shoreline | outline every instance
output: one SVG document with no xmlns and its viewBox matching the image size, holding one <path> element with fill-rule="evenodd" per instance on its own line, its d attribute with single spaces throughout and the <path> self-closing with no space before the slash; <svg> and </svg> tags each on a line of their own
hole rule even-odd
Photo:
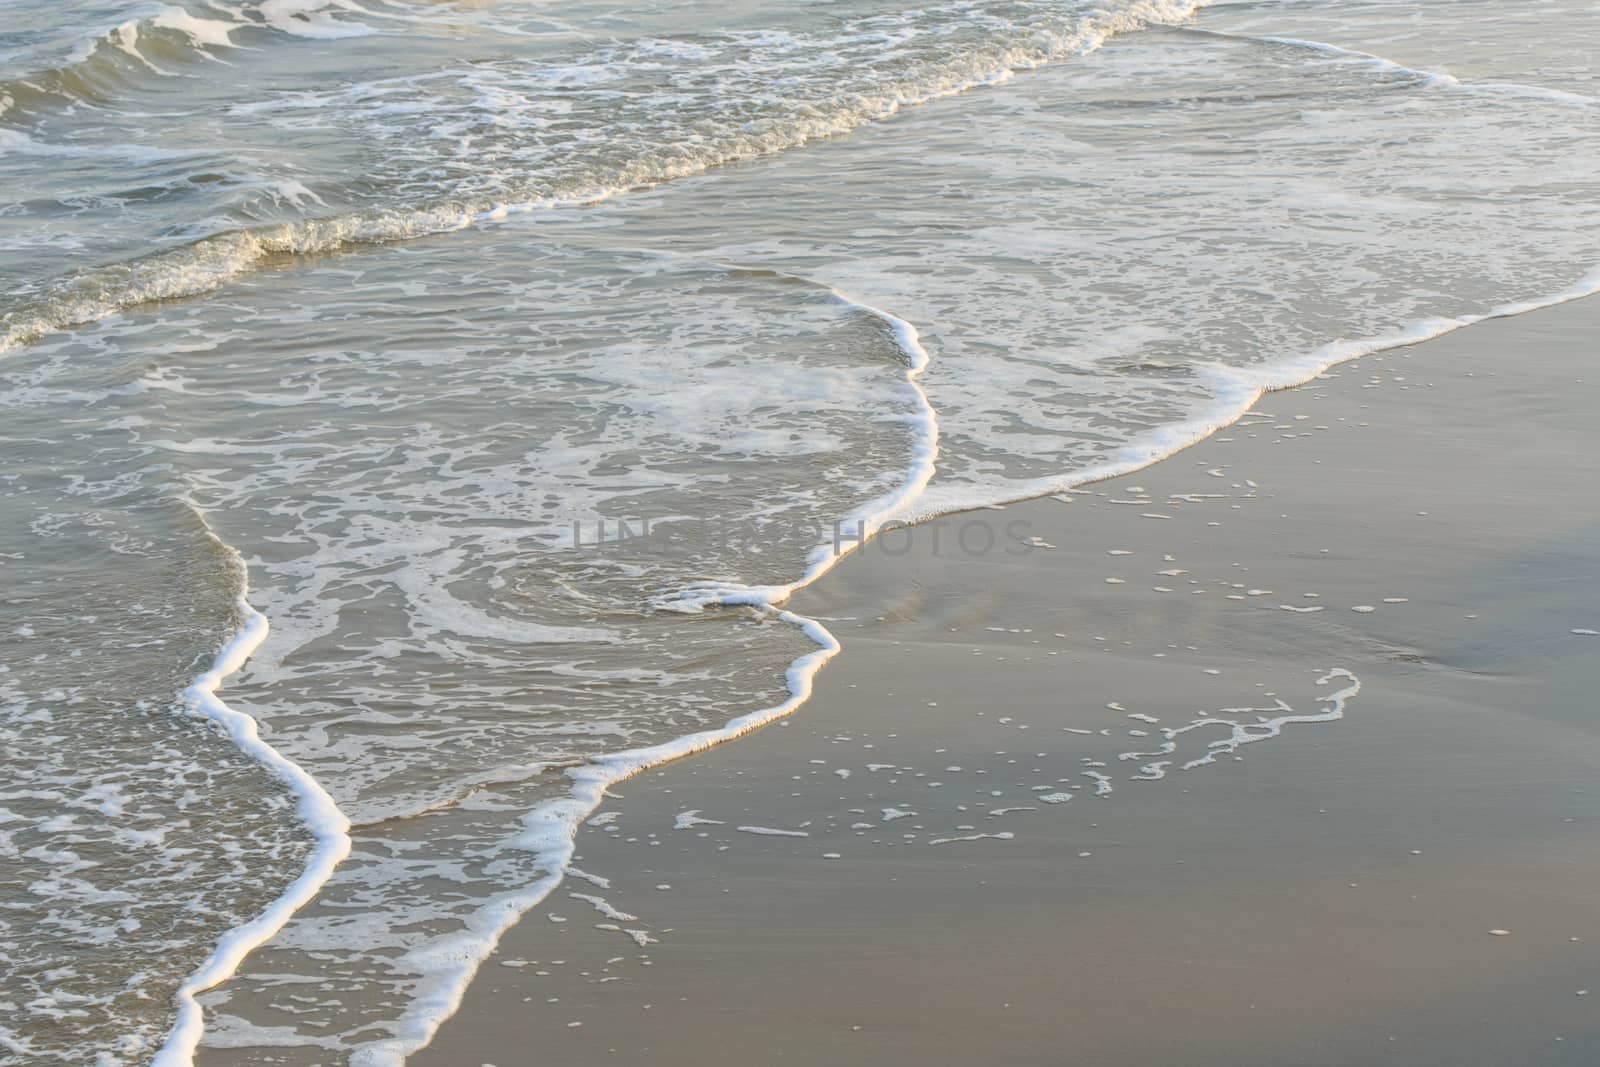
<svg viewBox="0 0 1600 1067">
<path fill-rule="evenodd" d="M 1091 469 L 1028 485 L 1025 497 L 925 505 L 939 450 L 938 415 L 917 380 L 931 361 L 914 324 L 831 285 L 796 275 L 796 279 L 824 286 L 839 303 L 885 323 L 907 360 L 905 379 L 921 406 L 926 439 L 912 450 L 912 466 L 902 487 L 888 498 L 871 501 L 845 520 L 874 531 L 844 553 L 821 546 L 807 558 L 803 575 L 787 585 L 763 587 L 716 581 L 674 594 L 667 602 L 684 610 L 745 605 L 766 608 L 781 621 L 801 629 L 819 648 L 795 660 L 784 673 L 789 698 L 778 705 L 751 711 L 724 724 L 648 749 L 623 751 L 569 770 L 571 793 L 527 814 L 525 846 L 551 862 L 551 873 L 492 916 L 495 931 L 475 942 L 453 975 L 441 975 L 435 993 L 417 1002 L 436 1010 L 407 1013 L 400 1023 L 400 1035 L 361 1046 L 361 1063 L 398 1065 L 430 1047 L 438 1033 L 457 1013 L 507 933 L 545 903 L 569 875 L 580 825 L 601 810 L 611 787 L 742 738 L 790 718 L 812 699 L 818 675 L 844 648 L 822 619 L 791 610 L 787 605 L 847 561 L 878 544 L 880 533 L 892 523 L 905 532 L 937 524 L 948 517 L 1009 508 L 1135 475 L 1169 461 L 1245 420 L 1266 397 L 1306 387 L 1336 368 L 1371 356 L 1422 344 L 1483 323 L 1530 314 L 1600 294 L 1600 268 L 1553 296 L 1501 305 L 1467 318 L 1423 320 L 1392 336 L 1329 343 L 1297 361 L 1260 369 L 1212 367 L 1221 382 L 1215 413 L 1149 433 L 1127 445 L 1122 456 Z M 437 999 L 442 992 L 450 1007 L 438 1010 Z"/>
<path fill-rule="evenodd" d="M 459 1026 L 446 1022 L 440 1033 L 440 1039 L 433 1048 L 425 1050 L 416 1057 L 417 1061 L 425 1063 L 432 1062 L 449 1062 L 449 1056 L 441 1057 L 441 1050 L 456 1047 L 453 1039 L 462 1032 L 464 1025 Z M 497 997 L 479 997 L 474 995 L 479 992 L 477 985 L 483 985 L 499 979 L 503 981 L 501 976 L 494 974 L 491 970 L 487 969 L 479 974 L 479 981 L 473 988 L 469 989 L 462 1007 L 462 1017 L 473 1016 L 477 1017 L 480 1013 L 474 1010 L 474 1002 L 479 1000 L 500 999 Z M 630 795 L 637 792 L 639 781 L 651 781 L 653 786 L 654 780 L 661 777 L 681 777 L 686 773 L 680 770 L 688 765 L 680 763 L 671 763 L 647 770 L 643 772 L 640 779 L 636 779 L 633 787 L 628 791 Z M 503 958 L 509 953 L 521 951 L 520 945 L 524 935 L 534 935 L 543 931 L 539 930 L 534 922 L 530 921 L 513 930 L 501 946 L 500 954 Z M 764 731 L 759 739 L 754 739 L 741 746 L 734 746 L 734 749 L 745 749 L 752 745 L 766 745 L 767 739 L 776 737 L 773 731 Z M 1047 501 L 1033 501 L 1022 504 L 1009 506 L 1003 510 L 1010 511 L 1021 508 L 1030 508 L 1037 509 L 1047 506 Z M 813 707 L 820 702 L 826 701 L 829 695 L 826 691 L 830 686 L 825 682 L 819 687 L 820 691 L 818 697 L 814 698 Z M 1157 470 L 1174 464 L 1174 460 L 1171 456 L 1152 467 L 1145 468 L 1143 473 Z M 590 836 L 600 830 L 596 827 L 588 827 L 586 833 L 580 839 L 580 845 L 586 845 Z M 818 587 L 826 586 L 830 584 L 838 585 L 844 583 L 837 581 L 833 581 L 828 577 L 824 577 L 818 582 Z M 621 817 L 628 817 L 630 804 L 625 800 L 620 806 Z M 1592 313 L 1588 311 L 1587 306 L 1583 306 L 1583 311 L 1570 313 L 1573 317 L 1581 316 L 1585 318 L 1589 317 Z M 586 871 L 594 864 L 588 857 L 575 861 L 583 864 Z M 844 659 L 850 659 L 853 649 L 847 642 Z M 858 558 L 871 553 L 870 542 L 867 551 L 857 553 Z M 1208 442 L 1216 439 L 1212 438 L 1194 447 L 1201 448 L 1206 447 Z M 1282 394 L 1267 394 L 1271 396 L 1291 396 L 1295 395 L 1291 392 Z M 691 761 L 696 764 L 717 754 L 713 753 L 709 756 L 704 756 L 701 760 Z M 1267 401 L 1258 398 L 1254 410 Z M 821 617 L 823 622 L 832 622 L 825 612 Z M 847 570 L 851 566 L 847 563 L 840 566 L 839 571 Z M 804 599 L 809 593 L 797 594 L 797 600 Z M 1445 340 L 1430 342 L 1433 344 L 1448 343 L 1448 336 Z M 1243 425 L 1244 420 L 1248 420 L 1250 416 L 1241 416 L 1241 421 L 1238 425 Z M 728 749 L 718 749 L 717 752 L 722 753 L 732 751 Z M 732 843 L 724 842 L 724 847 L 731 849 Z M 1286 605 L 1293 608 L 1303 607 L 1308 605 Z M 1552 311 L 1543 311 L 1540 315 L 1551 315 Z M 570 880 L 563 888 L 572 889 Z M 698 770 L 686 776 L 692 777 L 699 773 Z M 663 954 L 671 950 L 662 949 L 657 951 Z M 1409 350 L 1400 350 L 1408 352 L 1403 358 L 1410 358 Z M 1186 455 L 1190 453 L 1188 449 L 1178 455 Z M 800 716 L 798 721 L 804 721 L 807 716 Z M 1382 359 L 1381 355 L 1367 358 Z M 778 840 L 780 835 L 772 835 L 773 839 Z M 773 826 L 766 829 L 778 829 L 780 826 Z M 1378 609 L 1374 608 L 1373 614 L 1379 614 Z M 550 924 L 554 927 L 561 927 L 561 924 Z M 1009 842 L 1010 838 L 1003 838 L 1000 840 Z M 708 812 L 707 818 L 716 813 Z M 531 920 L 535 917 L 531 914 L 527 917 Z M 1124 475 L 1121 480 L 1127 480 L 1128 476 Z M 1574 636 L 1570 639 L 1576 640 L 1581 639 Z M 671 815 L 674 813 L 658 813 L 659 814 Z M 484 1020 L 479 1018 L 479 1023 L 483 1024 Z M 798 720 L 788 720 L 789 724 Z M 1471 334 L 1475 331 L 1467 331 L 1466 334 Z M 1314 608 L 1322 605 L 1309 605 Z M 1353 366 L 1358 366 L 1361 364 L 1347 364 Z M 610 880 L 617 881 L 613 875 Z M 1432 373 L 1439 373 L 1435 368 Z M 1368 598 L 1380 600 L 1385 598 Z M 981 828 L 987 830 L 989 826 Z M 572 1030 L 579 1030 L 575 1026 Z M 1456 336 L 1465 336 L 1458 333 Z M 1053 501 L 1048 503 L 1053 506 Z M 661 838 L 656 838 L 658 843 Z M 1561 314 L 1558 310 L 1555 314 Z M 859 573 L 855 577 L 860 578 Z M 1361 606 L 1372 606 L 1370 605 L 1357 605 Z M 834 672 L 828 672 L 830 676 Z M 667 823 L 671 824 L 670 818 Z M 1107 483 L 1097 483 L 1102 485 Z M 808 713 L 812 710 L 808 708 Z M 756 755 L 752 753 L 752 758 Z M 553 895 L 552 900 L 556 899 Z M 552 903 L 550 906 L 555 907 Z M 513 948 L 514 945 L 519 947 Z M 825 602 L 827 598 L 823 598 Z"/>
<path fill-rule="evenodd" d="M 1 343 L 12 455 L 0 566 L 13 579 L 0 670 L 14 783 L 0 812 L 9 911 L 0 948 L 16 980 L 0 1045 L 19 1055 L 180 1067 L 394 1067 L 602 1057 L 658 1064 L 1197 1063 L 1587 1063 L 1597 1057 L 1587 914 L 1600 652 L 1600 447 L 1587 371 L 1600 324 L 1600 185 L 1579 152 L 1600 106 L 1600 22 L 1583 6 L 1266 5 L 1130 0 L 1087 5 L 815 5 L 377 11 L 317 3 L 295 12 L 173 6 L 106 25 L 23 3 L 0 87 L 0 136 L 22 195 L 5 214 Z"/>
</svg>

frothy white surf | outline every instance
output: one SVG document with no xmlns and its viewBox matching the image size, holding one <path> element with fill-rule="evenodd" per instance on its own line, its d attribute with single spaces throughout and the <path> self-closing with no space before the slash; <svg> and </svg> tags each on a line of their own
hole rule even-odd
<svg viewBox="0 0 1600 1067">
<path fill-rule="evenodd" d="M 439 136 L 439 124 L 459 120 L 426 96 L 408 107 L 393 99 L 396 93 L 426 92 L 430 78 L 410 78 L 351 90 L 366 125 L 386 128 L 396 108 L 432 116 L 425 127 L 387 150 L 412 169 L 396 177 L 397 185 L 434 185 L 432 196 L 420 203 L 210 234 L 193 243 L 90 272 L 25 299 L 0 323 L 0 353 L 30 343 L 52 332 L 100 319 L 138 304 L 208 293 L 256 269 L 276 255 L 324 253 L 355 245 L 389 243 L 474 227 L 516 215 L 593 204 L 643 186 L 694 176 L 725 164 L 786 151 L 890 118 L 904 110 L 1007 80 L 1018 73 L 1094 52 L 1115 36 L 1191 18 L 1208 0 L 1120 0 L 1119 6 L 1064 14 L 1047 6 L 1022 9 L 1027 17 L 957 50 L 916 56 L 910 75 L 875 77 L 870 61 L 842 86 L 836 72 L 792 78 L 799 95 L 776 95 L 776 107 L 753 119 L 740 106 L 715 95 L 727 92 L 721 70 L 711 63 L 711 77 L 691 72 L 686 84 L 672 84 L 660 112 L 674 117 L 680 95 L 710 94 L 700 104 L 706 111 L 685 116 L 693 130 L 618 128 L 617 139 L 640 144 L 632 158 L 614 163 L 606 151 L 591 165 L 569 150 L 552 159 L 529 159 L 520 140 L 500 149 L 480 137 L 468 137 L 476 177 L 439 188 L 421 176 L 460 167 L 464 160 L 406 156 L 459 142 Z M 836 40 L 767 34 L 729 37 L 758 61 L 792 63 L 838 47 L 881 49 L 882 30 L 869 21 Z M 466 76 L 463 87 L 528 112 L 532 145 L 541 146 L 548 121 L 543 98 L 519 103 L 511 85 L 498 85 L 487 71 Z M 324 8 L 345 5 L 266 0 L 259 9 L 275 28 L 299 27 L 304 33 L 329 25 Z M 169 8 L 159 16 L 204 47 L 228 47 L 230 27 Z M 908 13 L 912 31 L 922 28 L 935 41 L 953 37 L 970 12 L 960 4 Z M 580 69 L 656 68 L 649 55 L 607 55 Z M 526 172 L 532 168 L 537 176 L 481 193 L 482 175 Z M 604 93 L 595 122 L 616 109 L 616 93 Z M 115 39 L 131 50 L 136 30 L 122 27 Z M 540 91 L 549 89 L 547 70 L 533 77 Z M 503 131 L 514 124 L 499 115 L 494 128 Z M 576 157 L 577 169 L 556 163 Z M 457 111 L 469 102 L 447 102 Z M 309 20 L 302 8 L 318 10 Z"/>
<path fill-rule="evenodd" d="M 299 798 L 298 815 L 316 840 L 303 871 L 270 907 L 248 923 L 227 932 L 204 963 L 177 990 L 178 1013 L 172 1031 L 153 1061 L 154 1067 L 188 1067 L 204 1030 L 204 1016 L 195 995 L 226 981 L 249 953 L 276 934 L 295 912 L 315 896 L 350 850 L 349 821 L 323 786 L 307 772 L 261 738 L 256 719 L 227 705 L 217 694 L 226 678 L 238 670 L 267 636 L 268 620 L 248 602 L 248 569 L 242 557 L 207 528 L 207 532 L 236 568 L 239 586 L 236 605 L 244 620 L 239 630 L 221 649 L 211 667 L 186 690 L 183 696 L 192 713 L 217 723 L 240 749 L 278 776 Z"/>
<path fill-rule="evenodd" d="M 1394 333 L 1371 338 L 1331 342 L 1311 352 L 1261 367 L 1242 368 L 1213 363 L 1205 367 L 1215 404 L 1194 418 L 1144 434 L 1129 442 L 1117 455 L 1100 464 L 1061 475 L 1006 484 L 1002 490 L 962 486 L 935 486 L 901 507 L 894 517 L 899 521 L 921 522 L 947 514 L 1006 504 L 1061 492 L 1130 474 L 1183 451 L 1238 421 L 1268 393 L 1301 387 L 1334 367 L 1379 352 L 1421 343 L 1481 322 L 1524 314 L 1600 293 L 1600 266 L 1567 288 L 1547 297 L 1504 304 L 1475 315 L 1421 320 Z"/>
</svg>

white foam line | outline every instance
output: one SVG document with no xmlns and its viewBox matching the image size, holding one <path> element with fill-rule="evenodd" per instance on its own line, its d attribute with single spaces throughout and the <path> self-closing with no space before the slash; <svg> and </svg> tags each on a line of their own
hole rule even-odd
<svg viewBox="0 0 1600 1067">
<path fill-rule="evenodd" d="M 1385 73 L 1390 73 L 1417 78 L 1424 84 L 1454 87 L 1461 86 L 1461 82 L 1453 75 L 1413 68 L 1371 53 L 1342 47 L 1328 43 L 1287 37 L 1263 36 L 1244 39 L 1314 51 Z"/>
<path fill-rule="evenodd" d="M 195 714 L 219 724 L 238 747 L 280 778 L 299 796 L 297 813 L 316 839 L 302 874 L 256 918 L 225 933 L 204 963 L 181 984 L 176 993 L 178 1016 L 165 1042 L 152 1061 L 152 1067 L 190 1067 L 204 1028 L 203 1013 L 196 996 L 228 979 L 249 953 L 275 935 L 297 910 L 312 900 L 350 850 L 349 820 L 320 783 L 305 770 L 260 738 L 257 720 L 228 706 L 216 694 L 225 678 L 237 671 L 268 635 L 268 620 L 248 602 L 248 569 L 242 557 L 214 533 L 200 516 L 208 536 L 223 550 L 237 569 L 240 585 L 236 603 L 245 621 L 218 653 L 211 667 L 184 691 L 183 697 Z"/>
<path fill-rule="evenodd" d="M 429 988 L 415 1000 L 399 1021 L 393 1038 L 361 1046 L 351 1054 L 351 1067 L 399 1067 L 408 1055 L 429 1044 L 441 1024 L 456 1012 L 470 982 L 485 959 L 493 952 L 501 937 L 559 883 L 572 858 L 579 826 L 603 803 L 609 789 L 622 780 L 670 761 L 692 755 L 749 733 L 790 714 L 811 696 L 815 676 L 841 645 L 821 623 L 781 610 L 776 617 L 800 628 L 820 647 L 792 662 L 785 675 L 790 697 L 780 704 L 735 718 L 722 727 L 690 734 L 657 746 L 610 754 L 566 771 L 572 786 L 570 795 L 541 805 L 523 817 L 523 832 L 507 844 L 536 854 L 546 875 L 527 888 L 503 894 L 473 916 L 468 929 L 448 944 L 431 949 L 425 962 L 435 974 Z"/>
<path fill-rule="evenodd" d="M 697 612 L 709 606 L 746 606 L 769 607 L 784 603 L 795 592 L 817 581 L 845 556 L 869 542 L 925 492 L 934 475 L 939 452 L 939 425 L 937 413 L 918 380 L 931 362 L 915 325 L 899 316 L 858 299 L 833 286 L 808 277 L 765 268 L 753 268 L 713 263 L 718 269 L 763 272 L 825 289 L 838 304 L 868 314 L 886 324 L 907 361 L 905 380 L 914 395 L 917 412 L 912 421 L 921 431 L 912 449 L 907 475 L 899 487 L 846 515 L 836 528 L 840 536 L 833 542 L 817 545 L 809 554 L 801 578 L 784 585 L 750 586 L 734 582 L 701 582 L 659 600 L 659 606 L 686 612 Z"/>
<path fill-rule="evenodd" d="M 1218 397 L 1215 406 L 1198 417 L 1139 436 L 1110 459 L 1070 473 L 1012 482 L 997 492 L 934 485 L 894 517 L 897 521 L 920 522 L 951 513 L 1001 505 L 1068 491 L 1139 471 L 1200 442 L 1244 417 L 1264 395 L 1305 385 L 1333 367 L 1381 351 L 1418 344 L 1491 319 L 1511 317 L 1600 294 L 1600 268 L 1592 269 L 1573 285 L 1551 296 L 1501 305 L 1476 315 L 1421 320 L 1390 334 L 1365 339 L 1332 341 L 1300 357 L 1259 368 L 1232 367 L 1220 364 L 1197 365 L 1196 369 L 1209 372 Z"/>
<path fill-rule="evenodd" d="M 976 833 L 968 835 L 935 838 L 928 841 L 927 845 L 941 845 L 962 842 L 968 842 L 989 839 L 1001 840 L 1005 841 L 1014 839 L 1015 835 L 1009 831 L 1002 831 L 997 833 Z"/>
<path fill-rule="evenodd" d="M 1187 32 L 1245 42 L 1276 45 L 1314 51 L 1385 73 L 1399 74 L 1416 78 L 1429 85 L 1460 86 L 1459 80 L 1452 75 L 1407 67 L 1399 63 L 1367 52 L 1351 49 L 1328 43 L 1289 37 L 1241 34 L 1201 27 L 1186 27 Z"/>
<path fill-rule="evenodd" d="M 1600 98 L 1534 85 L 1489 80 L 1464 82 L 1450 74 L 1409 67 L 1372 53 L 1318 41 L 1288 37 L 1239 34 L 1199 27 L 1184 27 L 1190 32 L 1236 40 L 1277 45 L 1314 51 L 1381 72 L 1413 77 L 1426 85 L 1503 95 L 1522 96 L 1585 107 L 1600 105 Z"/>
<path fill-rule="evenodd" d="M 1332 694 L 1316 698 L 1329 706 L 1322 712 L 1300 715 L 1293 714 L 1292 708 L 1280 699 L 1272 709 L 1242 708 L 1222 709 L 1222 714 L 1236 715 L 1257 714 L 1256 720 L 1248 723 L 1212 717 L 1198 719 L 1184 726 L 1163 730 L 1169 739 L 1196 729 L 1212 726 L 1226 726 L 1232 731 L 1229 738 L 1213 742 L 1207 755 L 1185 763 L 1181 769 L 1188 770 L 1215 762 L 1218 755 L 1232 754 L 1245 745 L 1278 737 L 1288 725 L 1324 723 L 1344 718 L 1348 703 L 1361 691 L 1362 685 L 1358 677 L 1346 668 L 1335 668 L 1318 678 L 1316 684 L 1322 686 L 1337 678 L 1347 679 L 1350 684 Z M 1271 709 L 1286 713 L 1270 718 L 1258 714 Z"/>
<path fill-rule="evenodd" d="M 589 904 L 606 918 L 620 922 L 639 922 L 638 917 L 617 909 L 604 898 L 594 894 L 572 892 L 567 895 L 576 900 Z"/>
</svg>

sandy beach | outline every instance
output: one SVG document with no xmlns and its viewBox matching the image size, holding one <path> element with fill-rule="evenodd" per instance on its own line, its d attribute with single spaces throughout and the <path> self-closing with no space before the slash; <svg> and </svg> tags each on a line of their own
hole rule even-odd
<svg viewBox="0 0 1600 1067">
<path fill-rule="evenodd" d="M 1498 1067 L 1600 1063 L 1599 883 L 1600 503 L 1600 7 L 1591 0 L 826 0 L 561 0 L 0 0 L 0 1067 L 344 1067 L 1100 1065 Z"/>
<path fill-rule="evenodd" d="M 1065 494 L 885 536 L 798 595 L 790 607 L 824 620 L 845 645 L 796 716 L 755 736 L 625 782 L 579 835 L 576 871 L 507 937 L 418 1065 L 580 1063 L 679 1064 L 1581 1064 L 1600 1056 L 1600 915 L 1595 906 L 1596 673 L 1599 657 L 1600 482 L 1595 353 L 1600 301 L 1584 300 L 1347 363 L 1302 389 L 1267 395 L 1240 423 L 1144 472 Z"/>
</svg>

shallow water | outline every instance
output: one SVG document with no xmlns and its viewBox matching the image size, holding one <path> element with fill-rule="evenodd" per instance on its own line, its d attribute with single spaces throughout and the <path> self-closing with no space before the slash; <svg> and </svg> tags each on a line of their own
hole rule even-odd
<svg viewBox="0 0 1600 1067">
<path fill-rule="evenodd" d="M 0 0 L 0 400 L 8 459 L 0 521 L 0 689 L 8 772 L 0 798 L 2 1056 L 26 1063 L 145 1063 L 174 1034 L 175 992 L 228 931 L 266 909 L 310 863 L 343 849 L 342 826 L 240 750 L 187 687 L 246 618 L 241 591 L 272 629 L 220 696 L 325 790 L 350 824 L 350 853 L 309 906 L 203 1000 L 206 1042 L 237 1060 L 391 1062 L 427 1039 L 502 928 L 536 900 L 566 860 L 568 831 L 618 773 L 703 742 L 685 738 L 792 701 L 828 639 L 771 606 L 855 542 L 857 525 L 1021 498 L 1161 456 L 1231 418 L 1262 388 L 1300 381 L 1333 360 L 1500 310 L 1597 288 L 1600 16 L 1580 2 L 1167 3 L 896 3 L 555 5 L 325 2 L 50 5 Z M 199 1030 L 178 1029 L 163 1062 L 183 1063 Z"/>
</svg>

